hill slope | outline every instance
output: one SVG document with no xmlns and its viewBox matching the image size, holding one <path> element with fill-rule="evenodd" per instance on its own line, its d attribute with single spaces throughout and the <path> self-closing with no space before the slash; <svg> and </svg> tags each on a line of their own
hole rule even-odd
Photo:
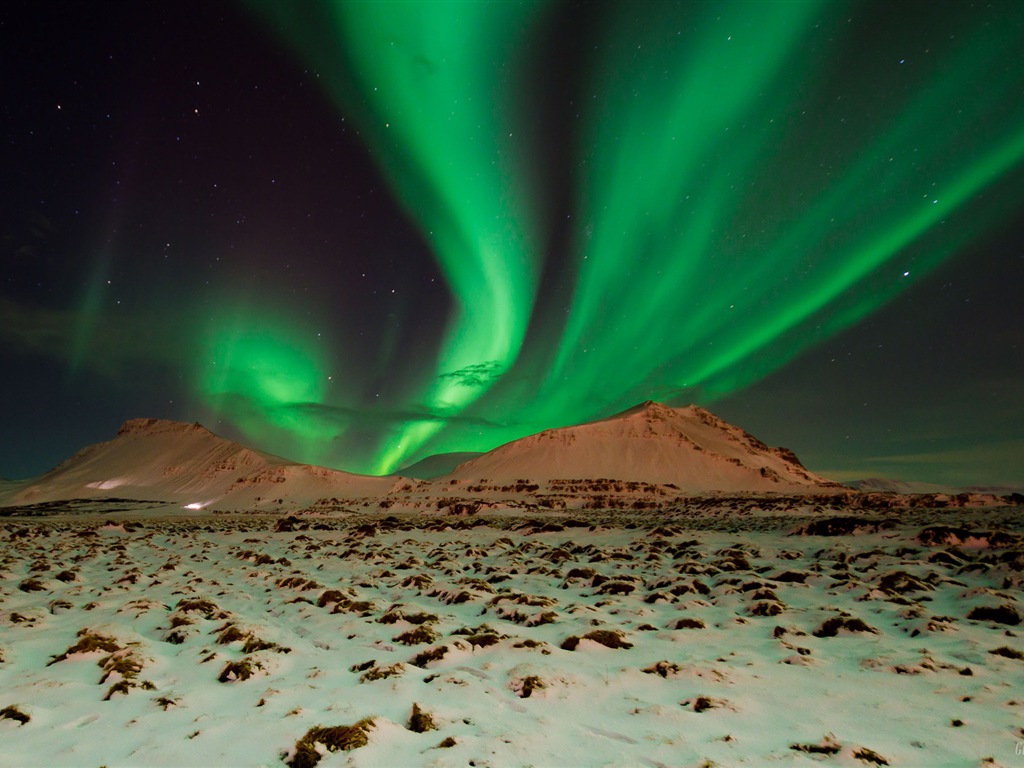
<svg viewBox="0 0 1024 768">
<path fill-rule="evenodd" d="M 478 482 L 512 482 L 523 478 L 537 483 L 558 479 L 610 479 L 674 485 L 684 492 L 724 491 L 728 492 L 803 491 L 838 488 L 839 484 L 805 470 L 791 450 L 769 447 L 741 429 L 696 406 L 673 408 L 649 401 L 609 418 L 572 427 L 549 430 L 508 443 L 465 463 L 448 475 L 449 479 Z"/>
<path fill-rule="evenodd" d="M 7 488 L 0 501 L 3 505 L 18 505 L 78 498 L 119 498 L 169 501 L 219 509 L 254 508 L 280 505 L 279 500 L 302 506 L 323 497 L 374 497 L 385 493 L 396 483 L 396 478 L 375 478 L 301 464 L 247 448 L 216 435 L 200 425 L 155 419 L 134 419 L 124 423 L 114 440 L 86 447 L 52 470 L 39 477 Z"/>
<path fill-rule="evenodd" d="M 414 463 L 401 468 L 397 473 L 404 477 L 423 480 L 431 480 L 448 474 L 464 463 L 483 454 L 479 452 L 451 452 L 431 455 Z"/>
</svg>

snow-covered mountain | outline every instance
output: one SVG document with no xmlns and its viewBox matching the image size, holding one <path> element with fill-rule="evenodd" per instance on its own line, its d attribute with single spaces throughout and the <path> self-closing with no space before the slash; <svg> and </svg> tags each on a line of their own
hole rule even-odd
<svg viewBox="0 0 1024 768">
<path fill-rule="evenodd" d="M 497 483 L 524 480 L 542 482 L 558 479 L 592 480 L 601 478 L 675 486 L 685 492 L 784 492 L 836 488 L 840 485 L 807 471 L 789 449 L 772 447 L 700 407 L 672 408 L 650 400 L 611 417 L 582 425 L 549 430 L 513 441 L 460 465 L 446 478 L 464 481 Z"/>
<path fill-rule="evenodd" d="M 564 502 L 575 506 L 606 479 L 661 487 L 666 493 L 810 493 L 842 486 L 806 470 L 790 450 L 770 447 L 700 407 L 673 408 L 647 401 L 616 416 L 578 426 L 549 430 L 511 442 L 464 462 L 445 476 L 413 483 L 403 476 L 372 477 L 293 462 L 220 437 L 201 425 L 154 419 L 135 419 L 124 423 L 114 440 L 86 447 L 57 467 L 35 479 L 0 487 L 0 506 L 13 506 L 78 499 L 121 499 L 172 502 L 196 509 L 245 510 L 305 508 L 321 500 L 343 505 L 358 500 L 412 509 L 429 508 L 435 496 L 468 495 L 478 500 L 518 484 L 539 484 L 538 493 L 574 496 Z M 581 481 L 569 488 L 551 481 Z M 649 492 L 641 488 L 632 488 L 641 497 Z"/>
<path fill-rule="evenodd" d="M 226 440 L 200 425 L 157 419 L 135 419 L 125 422 L 114 440 L 86 447 L 55 468 L 37 478 L 10 486 L 0 493 L 0 505 L 20 505 L 69 499 L 108 498 L 172 501 L 201 508 L 229 509 L 279 507 L 283 501 L 302 506 L 324 497 L 371 498 L 385 494 L 398 482 L 395 477 L 382 478 L 358 475 L 320 467 L 300 464 Z"/>
</svg>

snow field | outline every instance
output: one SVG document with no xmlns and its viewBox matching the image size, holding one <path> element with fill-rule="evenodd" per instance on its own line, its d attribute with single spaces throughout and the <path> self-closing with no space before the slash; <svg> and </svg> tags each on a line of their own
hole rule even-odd
<svg viewBox="0 0 1024 768">
<path fill-rule="evenodd" d="M 1024 648 L 1015 623 L 966 619 L 978 606 L 1007 607 L 1001 618 L 1019 621 L 1022 548 L 1018 535 L 993 548 L 920 543 L 920 524 L 852 536 L 788 536 L 793 525 L 765 525 L 763 530 L 689 530 L 678 524 L 568 525 L 569 518 L 452 518 L 403 517 L 302 520 L 296 531 L 274 531 L 274 519 L 210 516 L 204 520 L 7 520 L 0 529 L 0 705 L 30 719 L 0 718 L 0 765 L 284 765 L 307 730 L 374 720 L 366 747 L 324 754 L 318 766 L 695 765 L 871 765 L 873 754 L 894 765 L 1016 764 L 1015 743 L 1024 740 L 1024 660 L 1011 657 Z M 860 619 L 868 629 L 815 637 L 835 617 Z M 414 703 L 431 716 L 437 728 L 418 734 L 408 728 Z M 120 650 L 90 650 L 52 661 L 91 636 Z M 123 666 L 99 684 L 114 655 L 141 667 Z M 827 747 L 836 742 L 835 754 L 792 749 L 793 745 Z M 691 618 L 704 628 L 671 628 Z M 561 648 L 569 637 L 580 638 L 573 651 Z"/>
</svg>

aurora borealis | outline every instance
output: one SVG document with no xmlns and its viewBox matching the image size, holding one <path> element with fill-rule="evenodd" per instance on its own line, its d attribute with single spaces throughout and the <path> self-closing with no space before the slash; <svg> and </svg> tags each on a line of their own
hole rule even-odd
<svg viewBox="0 0 1024 768">
<path fill-rule="evenodd" d="M 841 478 L 883 476 L 962 485 L 1024 484 L 1024 308 L 1024 10 L 1018 3 L 710 2 L 252 2 L 106 5 L 96 9 L 28 1 L 5 12 L 4 168 L 2 322 L 5 419 L 0 476 L 40 473 L 83 443 L 106 439 L 123 419 L 146 415 L 199 421 L 269 452 L 352 471 L 386 474 L 434 453 L 486 450 L 525 434 L 609 415 L 645 399 L 702 404 L 763 438 L 794 448 L 812 469 Z"/>
</svg>

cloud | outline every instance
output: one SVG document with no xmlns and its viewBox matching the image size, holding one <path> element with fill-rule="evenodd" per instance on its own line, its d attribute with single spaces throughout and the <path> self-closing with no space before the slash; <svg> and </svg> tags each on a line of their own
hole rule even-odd
<svg viewBox="0 0 1024 768">
<path fill-rule="evenodd" d="M 451 379 L 457 386 L 472 387 L 481 387 L 488 386 L 502 376 L 500 363 L 496 359 L 481 363 L 473 364 L 451 372 L 438 375 L 442 379 Z"/>
<path fill-rule="evenodd" d="M 21 353 L 33 354 L 51 357 L 63 357 L 66 353 L 69 341 L 72 318 L 67 311 L 42 308 L 23 305 L 9 299 L 0 298 L 0 344 Z"/>
<path fill-rule="evenodd" d="M 842 482 L 869 477 L 887 477 L 910 481 L 924 481 L 954 486 L 1000 485 L 1019 484 L 1024 476 L 1024 440 L 1011 439 L 953 448 L 868 457 L 854 461 L 841 470 L 814 469 L 824 475 Z"/>
<path fill-rule="evenodd" d="M 868 457 L 863 460 L 867 463 L 920 464 L 953 464 L 973 462 L 1005 462 L 1008 458 L 1016 457 L 1016 463 L 1024 463 L 1024 440 L 1006 440 L 969 447 L 943 450 L 931 452 L 923 452 L 884 456 Z"/>
<path fill-rule="evenodd" d="M 84 360 L 84 367 L 92 373 L 116 379 L 122 378 L 140 364 L 156 364 L 173 365 L 187 358 L 188 337 L 173 321 L 151 314 L 110 313 L 99 316 L 90 337 Z M 82 312 L 63 308 L 46 308 L 21 303 L 0 297 L 0 347 L 15 353 L 49 358 L 66 363 L 72 358 L 78 324 L 82 322 Z"/>
</svg>

